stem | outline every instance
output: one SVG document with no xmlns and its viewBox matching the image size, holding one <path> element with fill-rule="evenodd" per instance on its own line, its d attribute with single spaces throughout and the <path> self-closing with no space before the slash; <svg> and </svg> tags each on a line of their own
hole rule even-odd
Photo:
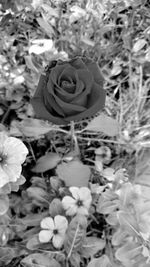
<svg viewBox="0 0 150 267">
<path fill-rule="evenodd" d="M 74 151 L 75 153 L 75 155 L 79 155 L 80 153 L 79 145 L 78 144 L 77 137 L 75 133 L 75 128 L 74 121 L 71 121 L 71 151 Z"/>
</svg>

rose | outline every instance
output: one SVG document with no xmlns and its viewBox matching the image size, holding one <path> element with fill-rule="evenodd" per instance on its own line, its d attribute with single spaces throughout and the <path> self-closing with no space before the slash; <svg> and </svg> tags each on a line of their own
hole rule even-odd
<svg viewBox="0 0 150 267">
<path fill-rule="evenodd" d="M 39 83 L 36 91 L 31 101 L 31 103 L 35 112 L 35 116 L 38 118 L 47 120 L 56 124 L 67 124 L 71 121 L 76 121 L 93 116 L 104 107 L 105 101 L 105 91 L 103 88 L 103 82 L 104 80 L 99 67 L 97 63 L 88 58 L 84 57 L 77 57 L 69 61 L 52 61 L 49 65 L 45 73 L 41 75 Z"/>
</svg>

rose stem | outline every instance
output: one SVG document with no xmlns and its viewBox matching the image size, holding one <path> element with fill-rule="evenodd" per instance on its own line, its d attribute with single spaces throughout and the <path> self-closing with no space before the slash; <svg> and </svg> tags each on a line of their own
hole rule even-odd
<svg viewBox="0 0 150 267">
<path fill-rule="evenodd" d="M 74 121 L 71 121 L 71 151 L 75 151 L 74 152 L 76 156 L 80 155 L 80 151 L 78 143 L 76 134 L 75 133 L 75 128 Z"/>
</svg>

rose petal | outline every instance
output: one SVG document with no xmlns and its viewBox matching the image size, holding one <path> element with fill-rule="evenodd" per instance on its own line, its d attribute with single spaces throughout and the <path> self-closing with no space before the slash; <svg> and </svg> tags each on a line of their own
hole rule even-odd
<svg viewBox="0 0 150 267">
<path fill-rule="evenodd" d="M 51 230 L 53 231 L 54 227 L 55 228 L 53 219 L 51 217 L 48 217 L 44 218 L 41 222 L 41 228 Z"/>
<path fill-rule="evenodd" d="M 60 86 L 60 81 L 67 80 L 68 80 L 68 77 L 72 79 L 75 84 L 76 82 L 76 69 L 69 65 L 69 66 L 64 68 L 60 76 L 59 77 L 59 84 Z"/>
<path fill-rule="evenodd" d="M 65 117 L 64 111 L 63 110 L 57 103 L 55 99 L 52 94 L 50 94 L 48 93 L 46 88 L 44 88 L 44 98 L 43 96 L 44 103 L 47 109 L 50 113 L 54 113 L 55 111 L 56 115 L 60 115 L 61 117 Z"/>
<path fill-rule="evenodd" d="M 64 63 L 62 64 L 58 64 L 51 70 L 50 75 L 53 83 L 56 85 L 58 84 L 58 80 L 61 74 L 64 70 L 66 68 L 70 67 L 69 63 Z"/>
<path fill-rule="evenodd" d="M 41 230 L 39 233 L 39 241 L 42 243 L 46 243 L 50 241 L 53 235 L 53 232 L 49 230 Z"/>
<path fill-rule="evenodd" d="M 86 66 L 82 59 L 80 58 L 76 58 L 72 60 L 71 59 L 70 63 L 74 68 L 79 69 L 85 69 L 86 67 Z"/>
<path fill-rule="evenodd" d="M 63 108 L 63 110 L 66 116 L 74 115 L 75 114 L 80 113 L 86 110 L 86 108 L 82 106 L 76 104 L 68 103 L 67 103 L 63 101 L 55 95 L 55 99 L 57 104 L 62 108 Z"/>
<path fill-rule="evenodd" d="M 84 89 L 84 85 L 83 82 L 78 79 L 78 76 L 77 79 L 77 84 L 75 85 L 76 89 L 75 87 L 75 92 L 72 94 L 67 92 L 61 88 L 59 87 L 58 86 L 55 90 L 58 97 L 65 102 L 69 102 L 69 103 L 71 102 L 81 94 Z"/>
<path fill-rule="evenodd" d="M 76 121 L 93 116 L 94 115 L 103 108 L 105 104 L 105 100 L 106 94 L 105 90 L 103 89 L 95 83 L 93 86 L 92 91 L 90 95 L 87 107 L 87 109 L 81 113 L 73 116 L 69 116 L 64 119 L 67 123 L 67 121 L 69 122 L 73 120 Z"/>
<path fill-rule="evenodd" d="M 57 234 L 58 235 L 54 235 L 52 241 L 54 247 L 57 248 L 61 248 L 61 247 L 63 244 L 64 240 L 64 236 Z"/>
</svg>

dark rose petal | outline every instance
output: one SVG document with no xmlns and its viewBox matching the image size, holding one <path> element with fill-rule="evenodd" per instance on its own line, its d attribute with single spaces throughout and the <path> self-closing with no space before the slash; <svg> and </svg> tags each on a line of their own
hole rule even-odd
<svg viewBox="0 0 150 267">
<path fill-rule="evenodd" d="M 55 95 L 55 99 L 57 103 L 63 110 L 65 114 L 65 115 L 69 116 L 71 115 L 78 114 L 80 112 L 84 112 L 82 111 L 86 110 L 86 108 L 77 104 L 69 103 L 63 101 Z"/>
<path fill-rule="evenodd" d="M 72 59 L 70 62 L 71 66 L 72 66 L 76 69 L 87 69 L 86 65 L 81 58 L 74 58 L 76 59 Z"/>
<path fill-rule="evenodd" d="M 85 70 L 77 70 L 77 74 L 79 79 L 80 80 L 84 83 L 84 87 L 86 90 L 84 92 L 86 95 L 90 93 L 92 85 L 94 81 L 93 82 L 93 77 L 91 73 L 89 71 Z"/>
<path fill-rule="evenodd" d="M 60 97 L 61 100 L 65 102 L 69 102 L 69 103 L 73 101 L 79 94 L 81 94 L 84 89 L 84 85 L 82 81 L 78 80 L 77 83 L 76 88 L 76 92 L 74 94 L 66 92 L 66 91 L 59 87 L 55 88 L 55 94 L 59 97 Z"/>
<path fill-rule="evenodd" d="M 59 84 L 58 82 L 59 86 L 63 80 L 68 80 L 68 77 L 72 79 L 71 80 L 75 83 L 76 83 L 76 69 L 70 66 L 69 66 L 65 68 L 64 69 L 59 77 Z"/>
<path fill-rule="evenodd" d="M 71 65 L 67 64 L 62 65 L 64 64 L 60 65 L 56 65 L 56 67 L 54 67 L 51 71 L 50 76 L 52 81 L 56 86 L 58 84 L 58 80 L 60 76 L 64 69 L 70 67 L 70 66 Z"/>
<path fill-rule="evenodd" d="M 52 122 L 55 123 L 57 122 L 57 124 L 66 124 L 66 122 L 65 120 L 60 118 L 57 116 L 55 116 L 48 112 L 44 104 L 43 97 L 43 90 L 46 85 L 46 77 L 45 75 L 41 75 L 37 90 L 36 91 L 32 99 L 31 98 L 31 103 L 33 107 L 37 118 L 47 120 Z"/>
<path fill-rule="evenodd" d="M 36 118 L 44 119 L 48 120 L 56 124 L 67 124 L 72 120 L 76 121 L 93 116 L 104 107 L 106 94 L 103 88 L 103 80 L 104 80 L 98 65 L 90 59 L 83 57 L 78 57 L 68 62 L 58 61 L 53 64 L 49 64 L 49 68 L 46 71 L 46 75 L 41 75 L 41 77 L 36 91 L 31 101 L 36 114 Z"/>
<path fill-rule="evenodd" d="M 103 109 L 105 103 L 106 93 L 104 89 L 100 88 L 100 86 L 95 83 L 96 84 L 93 84 L 92 92 L 90 96 L 89 97 L 88 102 L 88 106 L 86 110 L 81 113 L 78 114 L 73 116 L 66 117 L 65 119 L 66 123 L 68 120 L 68 122 L 73 120 L 76 121 L 84 119 L 90 117 L 94 115 L 99 111 Z"/>
<path fill-rule="evenodd" d="M 46 87 L 43 94 L 43 98 L 45 106 L 50 113 L 52 112 L 52 108 L 54 110 L 56 114 L 60 115 L 61 117 L 65 117 L 65 115 L 63 109 L 56 103 L 55 99 L 52 95 L 47 92 Z"/>
</svg>

